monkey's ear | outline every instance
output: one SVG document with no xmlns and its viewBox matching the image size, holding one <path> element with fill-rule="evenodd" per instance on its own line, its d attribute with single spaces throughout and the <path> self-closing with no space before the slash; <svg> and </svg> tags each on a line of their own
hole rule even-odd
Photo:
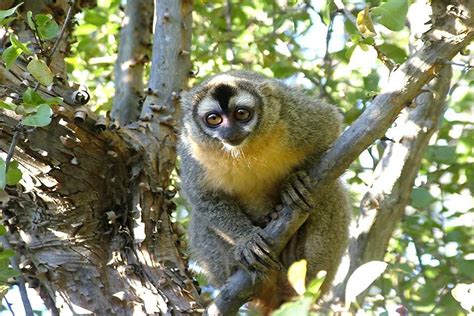
<svg viewBox="0 0 474 316">
<path fill-rule="evenodd" d="M 267 97 L 271 98 L 277 95 L 279 95 L 279 89 L 278 85 L 274 82 L 270 81 L 265 81 L 259 84 L 258 85 L 258 90 L 263 97 Z"/>
</svg>

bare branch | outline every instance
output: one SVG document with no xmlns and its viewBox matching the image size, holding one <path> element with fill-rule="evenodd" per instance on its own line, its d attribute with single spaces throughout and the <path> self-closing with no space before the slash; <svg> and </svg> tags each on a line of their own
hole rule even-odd
<svg viewBox="0 0 474 316">
<path fill-rule="evenodd" d="M 114 68 L 115 74 L 115 94 L 111 113 L 111 117 L 118 121 L 121 125 L 125 125 L 138 118 L 140 109 L 140 101 L 144 88 L 143 75 L 145 63 L 149 60 L 150 49 L 151 45 L 151 32 L 153 16 L 153 0 L 139 0 L 137 1 L 128 1 L 125 10 L 125 14 L 122 25 L 120 43 L 117 60 Z"/>
</svg>

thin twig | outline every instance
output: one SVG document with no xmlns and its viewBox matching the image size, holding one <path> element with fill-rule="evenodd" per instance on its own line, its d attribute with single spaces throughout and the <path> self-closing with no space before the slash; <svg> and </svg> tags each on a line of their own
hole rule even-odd
<svg viewBox="0 0 474 316">
<path fill-rule="evenodd" d="M 454 62 L 450 61 L 446 61 L 443 63 L 452 65 L 456 66 L 458 66 L 462 67 L 466 69 L 473 69 L 474 67 L 474 65 L 472 65 L 469 63 L 464 64 L 462 63 Z"/>
<path fill-rule="evenodd" d="M 338 9 L 342 11 L 346 17 L 347 18 L 351 21 L 350 22 L 356 26 L 357 24 L 356 17 L 348 10 L 347 9 L 341 0 L 334 0 L 334 3 Z"/>
<path fill-rule="evenodd" d="M 26 286 L 26 282 L 22 274 L 17 261 L 16 255 L 10 257 L 10 264 L 14 270 L 15 269 L 16 270 L 21 274 L 15 278 L 18 284 L 19 289 L 26 316 L 32 316 L 34 315 L 29 298 L 28 298 Z M 13 250 L 11 245 L 7 238 L 5 236 L 1 236 L 0 241 L 5 249 L 11 249 Z"/>
<path fill-rule="evenodd" d="M 323 97 L 327 96 L 329 94 L 326 90 L 327 86 L 327 84 L 330 80 L 332 71 L 331 72 L 332 64 L 332 59 L 330 58 L 329 49 L 329 45 L 332 35 L 335 16 L 338 15 L 335 13 L 331 13 L 331 15 L 327 31 L 326 38 L 326 43 L 325 54 L 323 58 L 323 67 L 325 76 L 325 80 L 321 82 L 320 89 L 320 96 Z"/>
<path fill-rule="evenodd" d="M 15 316 L 15 314 L 12 308 L 12 304 L 10 303 L 6 297 L 5 295 L 4 298 L 4 299 L 9 310 L 13 316 Z"/>
<path fill-rule="evenodd" d="M 12 158 L 14 154 L 15 149 L 18 138 L 23 126 L 21 121 L 15 126 L 14 131 L 14 133 L 12 139 L 12 141 L 9 148 L 5 162 L 5 173 L 9 172 L 8 171 L 9 165 Z"/>
<path fill-rule="evenodd" d="M 51 58 L 57 49 L 61 40 L 64 35 L 66 28 L 69 23 L 71 19 L 73 10 L 75 5 L 75 0 L 70 0 L 69 2 L 68 0 L 69 6 L 66 17 L 59 34 L 53 47 L 49 53 L 47 57 L 48 62 L 48 66 L 51 62 Z"/>
<path fill-rule="evenodd" d="M 371 46 L 376 50 L 378 59 L 391 71 L 393 70 L 396 65 L 391 59 L 384 54 L 376 44 L 372 44 Z M 348 10 L 347 9 L 341 0 L 334 0 L 334 3 L 338 9 L 338 10 L 342 11 L 348 20 L 358 29 L 357 24 L 357 18 Z M 364 38 L 363 34 L 359 34 Z"/>
<path fill-rule="evenodd" d="M 34 26 L 34 30 L 30 28 L 32 32 L 36 42 L 39 47 L 41 52 L 45 51 L 44 50 L 44 44 L 39 34 L 39 33 L 36 21 L 33 15 L 32 14 L 31 19 L 32 21 Z"/>
</svg>

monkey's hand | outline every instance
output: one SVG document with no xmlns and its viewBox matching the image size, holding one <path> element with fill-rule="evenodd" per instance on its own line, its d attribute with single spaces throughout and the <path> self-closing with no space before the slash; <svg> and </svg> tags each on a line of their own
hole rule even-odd
<svg viewBox="0 0 474 316">
<path fill-rule="evenodd" d="M 234 257 L 251 275 L 254 282 L 258 279 L 262 278 L 271 270 L 277 270 L 281 269 L 281 264 L 272 252 L 272 248 L 273 242 L 267 238 L 265 238 L 262 230 L 258 230 L 236 244 L 234 251 Z"/>
<path fill-rule="evenodd" d="M 286 181 L 283 186 L 281 194 L 282 202 L 288 206 L 293 209 L 297 208 L 303 211 L 310 212 L 315 209 L 315 205 L 313 196 L 314 194 L 311 189 L 312 184 L 310 179 L 306 172 L 302 171 L 298 171 L 290 176 Z"/>
</svg>

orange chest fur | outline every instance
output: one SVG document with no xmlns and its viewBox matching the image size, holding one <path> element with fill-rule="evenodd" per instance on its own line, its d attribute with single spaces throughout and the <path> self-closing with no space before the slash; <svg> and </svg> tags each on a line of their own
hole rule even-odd
<svg viewBox="0 0 474 316">
<path fill-rule="evenodd" d="M 279 201 L 280 191 L 282 183 L 295 167 L 299 165 L 306 157 L 308 150 L 289 148 L 282 139 L 287 138 L 285 126 L 277 126 L 272 132 L 262 136 L 257 140 L 245 145 L 239 155 L 235 155 L 223 149 L 214 149 L 205 148 L 191 140 L 191 151 L 193 155 L 203 166 L 204 172 L 202 179 L 202 184 L 212 190 L 222 190 L 233 197 L 252 212 L 263 213 L 268 213 L 273 205 Z"/>
</svg>

